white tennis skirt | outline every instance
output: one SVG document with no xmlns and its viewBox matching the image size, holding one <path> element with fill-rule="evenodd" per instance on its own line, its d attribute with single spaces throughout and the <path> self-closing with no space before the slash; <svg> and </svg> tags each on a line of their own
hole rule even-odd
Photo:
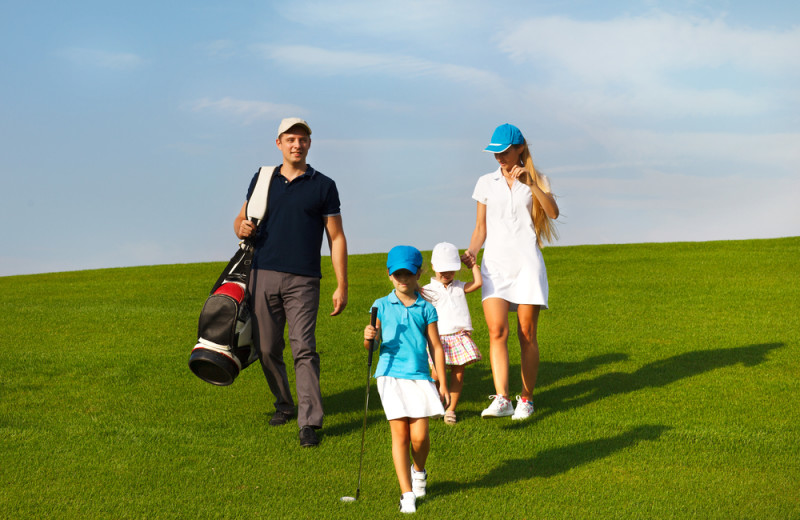
<svg viewBox="0 0 800 520">
<path fill-rule="evenodd" d="M 389 376 L 381 376 L 377 378 L 378 390 L 387 419 L 392 420 L 406 417 L 411 418 L 436 417 L 444 414 L 444 408 L 441 402 L 437 388 L 433 382 L 426 380 L 420 380 L 400 379 Z"/>
</svg>

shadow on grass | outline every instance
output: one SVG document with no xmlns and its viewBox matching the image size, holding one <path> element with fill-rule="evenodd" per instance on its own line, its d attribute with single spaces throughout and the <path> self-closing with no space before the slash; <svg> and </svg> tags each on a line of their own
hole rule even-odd
<svg viewBox="0 0 800 520">
<path fill-rule="evenodd" d="M 541 361 L 537 383 L 537 388 L 543 388 L 554 384 L 560 380 L 572 377 L 592 371 L 603 365 L 627 361 L 629 356 L 623 353 L 610 353 L 588 357 L 582 361 L 568 362 Z M 488 396 L 494 393 L 494 389 L 490 363 L 488 357 L 488 346 L 482 362 L 467 367 L 465 371 L 465 381 L 461 396 L 461 403 L 478 402 L 485 406 L 490 404 L 487 400 Z M 511 364 L 509 373 L 518 380 L 519 376 L 519 364 Z"/>
<path fill-rule="evenodd" d="M 770 351 L 783 347 L 785 343 L 767 343 L 742 347 L 695 351 L 648 363 L 632 373 L 611 372 L 592 379 L 537 392 L 534 396 L 537 407 L 534 417 L 524 422 L 512 423 L 503 428 L 518 429 L 526 428 L 554 414 L 590 404 L 611 396 L 631 393 L 645 388 L 662 387 L 680 380 L 702 374 L 716 369 L 741 363 L 747 366 L 755 366 L 763 362 Z M 542 383 L 538 386 L 552 386 L 556 381 L 591 371 L 602 365 L 628 360 L 627 354 L 614 353 L 590 357 L 578 362 L 559 362 L 541 363 Z M 364 410 L 365 386 L 361 386 L 323 397 L 327 416 Z M 481 363 L 467 368 L 467 379 L 462 396 L 462 401 L 481 401 L 485 396 L 479 389 L 486 378 L 491 384 L 491 371 L 488 363 Z M 331 436 L 347 435 L 361 429 L 363 425 L 363 414 L 358 419 L 327 425 L 323 428 L 323 434 Z M 370 391 L 370 412 L 368 416 L 368 425 L 385 419 L 373 379 Z"/>
<path fill-rule="evenodd" d="M 333 437 L 347 435 L 356 431 L 360 432 L 363 427 L 363 416 L 365 401 L 366 379 L 361 387 L 345 390 L 332 395 L 323 395 L 323 402 L 326 416 L 325 423 L 321 431 L 323 435 Z M 371 378 L 369 401 L 369 411 L 367 417 L 367 426 L 386 420 L 376 386 L 376 381 Z M 333 419 L 337 414 L 359 412 L 358 419 L 341 422 Z"/>
<path fill-rule="evenodd" d="M 591 371 L 603 365 L 629 360 L 628 355 L 621 353 L 611 353 L 589 357 L 583 360 L 574 362 L 542 362 L 540 369 L 539 387 L 551 385 L 560 380 Z M 487 359 L 485 361 L 468 367 L 466 373 L 466 382 L 462 391 L 461 402 L 483 402 L 491 392 L 486 390 L 486 384 L 492 385 L 491 369 Z M 366 381 L 359 387 L 346 390 L 330 395 L 323 394 L 325 414 L 330 418 L 338 414 L 363 411 Z M 331 436 L 346 435 L 363 428 L 363 414 L 358 421 L 349 421 L 328 426 L 332 421 L 327 421 L 322 433 Z M 376 382 L 372 378 L 370 393 L 370 413 L 368 417 L 368 425 L 384 419 L 380 400 L 376 390 Z M 375 410 L 381 411 L 379 415 L 373 416 Z"/>
<path fill-rule="evenodd" d="M 643 425 L 616 436 L 577 443 L 567 446 L 545 450 L 529 458 L 519 458 L 506 460 L 476 481 L 467 483 L 452 481 L 436 481 L 436 495 L 443 495 L 462 491 L 466 488 L 487 488 L 505 485 L 511 482 L 527 480 L 533 478 L 548 478 L 565 472 L 585 464 L 608 457 L 619 451 L 632 447 L 643 441 L 654 441 L 671 428 L 661 425 Z"/>
<path fill-rule="evenodd" d="M 520 424 L 512 425 L 508 428 L 521 428 L 542 420 L 554 414 L 587 405 L 612 396 L 630 393 L 647 388 L 663 387 L 677 381 L 740 363 L 749 367 L 755 366 L 763 362 L 770 351 L 783 347 L 785 343 L 767 343 L 741 347 L 704 350 L 685 353 L 647 364 L 632 373 L 624 373 L 616 372 L 604 374 L 596 378 L 535 393 L 534 397 L 538 408 L 533 419 Z"/>
<path fill-rule="evenodd" d="M 551 362 L 543 361 L 540 366 L 540 375 L 537 381 L 537 388 L 551 385 L 562 379 L 566 379 L 583 373 L 590 372 L 603 365 L 626 361 L 629 359 L 629 355 L 622 353 L 611 353 L 588 357 L 582 361 L 572 362 Z"/>
</svg>

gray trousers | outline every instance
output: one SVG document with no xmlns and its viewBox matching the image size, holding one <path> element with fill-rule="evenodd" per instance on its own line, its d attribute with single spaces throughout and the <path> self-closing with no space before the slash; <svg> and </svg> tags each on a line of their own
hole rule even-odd
<svg viewBox="0 0 800 520">
<path fill-rule="evenodd" d="M 320 293 L 320 282 L 318 278 L 266 270 L 254 269 L 251 274 L 250 287 L 254 325 L 254 340 L 269 387 L 276 399 L 274 403 L 276 410 L 293 414 L 294 406 L 283 356 L 285 347 L 284 330 L 288 322 L 288 336 L 294 362 L 295 379 L 298 402 L 297 418 L 299 427 L 309 426 L 321 429 L 323 420 L 323 408 L 320 387 L 320 362 L 316 347 L 315 332 Z"/>
</svg>

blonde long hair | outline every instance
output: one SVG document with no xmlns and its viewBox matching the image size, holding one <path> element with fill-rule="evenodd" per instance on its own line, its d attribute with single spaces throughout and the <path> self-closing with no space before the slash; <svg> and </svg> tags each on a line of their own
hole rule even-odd
<svg viewBox="0 0 800 520">
<path fill-rule="evenodd" d="M 533 221 L 540 249 L 543 245 L 543 239 L 550 243 L 558 239 L 558 234 L 554 222 L 546 213 L 535 195 L 531 192 L 532 198 L 531 217 Z M 534 175 L 522 175 L 519 180 L 531 188 L 535 184 L 544 192 L 552 194 L 548 181 L 544 179 L 543 174 L 536 169 L 526 140 L 522 143 L 523 149 L 520 159 L 526 169 Z"/>
</svg>

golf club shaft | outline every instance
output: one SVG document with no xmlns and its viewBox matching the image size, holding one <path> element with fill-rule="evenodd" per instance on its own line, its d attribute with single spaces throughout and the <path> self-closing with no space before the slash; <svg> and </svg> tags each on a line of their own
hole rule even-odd
<svg viewBox="0 0 800 520">
<path fill-rule="evenodd" d="M 362 433 L 361 448 L 359 466 L 357 489 L 355 498 L 357 500 L 360 494 L 360 489 L 364 447 L 367 418 L 369 398 L 370 382 L 370 376 L 373 353 L 374 345 L 374 338 L 369 343 L 366 389 L 365 394 L 365 406 Z M 378 309 L 372 306 L 370 322 L 371 326 L 375 327 L 377 322 L 377 313 Z"/>
</svg>

